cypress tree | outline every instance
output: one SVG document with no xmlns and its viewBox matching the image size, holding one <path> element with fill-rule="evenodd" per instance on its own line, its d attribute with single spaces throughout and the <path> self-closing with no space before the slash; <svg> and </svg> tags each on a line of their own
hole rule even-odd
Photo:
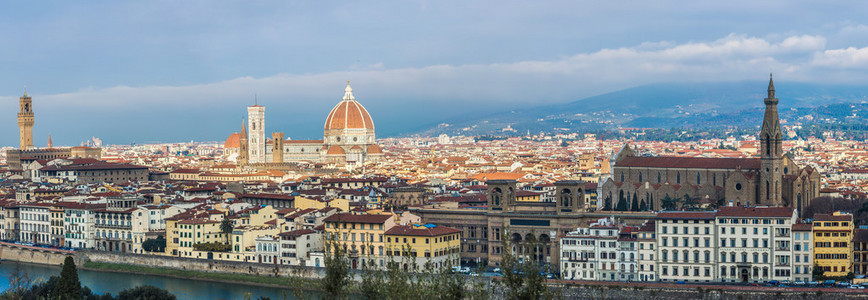
<svg viewBox="0 0 868 300">
<path fill-rule="evenodd" d="M 639 211 L 639 207 L 637 194 L 635 192 L 633 195 L 632 203 L 631 201 L 631 206 L 630 210 L 633 211 Z"/>
<path fill-rule="evenodd" d="M 65 259 L 59 280 L 52 295 L 52 298 L 61 299 L 80 299 L 82 294 L 82 288 L 77 273 L 77 269 L 72 256 L 67 256 Z"/>
<path fill-rule="evenodd" d="M 647 211 L 648 209 L 648 208 L 645 201 L 642 201 L 639 208 L 640 211 Z"/>
<path fill-rule="evenodd" d="M 615 211 L 626 211 L 627 209 L 627 203 L 625 198 L 623 197 L 618 197 L 620 198 L 615 208 Z"/>
</svg>

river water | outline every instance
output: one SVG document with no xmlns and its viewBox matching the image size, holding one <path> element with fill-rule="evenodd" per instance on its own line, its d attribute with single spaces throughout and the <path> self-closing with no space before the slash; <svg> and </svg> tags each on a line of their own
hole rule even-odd
<svg viewBox="0 0 868 300">
<path fill-rule="evenodd" d="M 284 299 L 282 291 L 286 291 L 286 299 L 293 299 L 291 292 L 286 289 L 248 285 L 237 283 L 224 283 L 184 279 L 160 276 L 93 271 L 78 269 L 79 279 L 83 286 L 87 286 L 95 293 L 101 294 L 108 293 L 116 295 L 122 290 L 141 285 L 151 285 L 167 290 L 181 299 L 225 299 L 229 300 L 244 299 L 247 293 L 251 293 L 251 299 L 257 299 L 262 296 L 277 300 Z M 54 266 L 21 263 L 21 268 L 35 278 L 46 280 L 51 276 L 59 276 L 62 268 Z M 3 260 L 0 264 L 0 291 L 6 290 L 9 286 L 8 274 L 14 269 L 16 262 Z"/>
</svg>

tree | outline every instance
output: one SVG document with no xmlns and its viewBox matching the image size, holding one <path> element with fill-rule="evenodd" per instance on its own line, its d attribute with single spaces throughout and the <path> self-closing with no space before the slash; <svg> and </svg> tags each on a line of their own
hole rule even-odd
<svg viewBox="0 0 868 300">
<path fill-rule="evenodd" d="M 77 273 L 77 269 L 74 260 L 72 256 L 67 256 L 64 261 L 63 267 L 61 273 L 60 278 L 52 294 L 52 298 L 63 299 L 80 299 L 82 294 L 82 288 Z"/>
<path fill-rule="evenodd" d="M 643 200 L 640 205 L 639 208 L 640 211 L 647 211 L 648 209 L 646 202 Z"/>
<path fill-rule="evenodd" d="M 608 196 L 605 198 L 603 210 L 606 211 L 611 211 L 612 209 L 612 200 L 610 196 Z"/>
<path fill-rule="evenodd" d="M 118 295 L 117 299 L 120 300 L 173 300 L 177 299 L 176 296 L 170 293 L 166 290 L 158 288 L 154 286 L 148 285 L 143 285 L 121 291 Z"/>
<path fill-rule="evenodd" d="M 626 211 L 627 209 L 627 204 L 626 199 L 622 196 L 621 196 L 615 208 L 615 211 Z"/>
<path fill-rule="evenodd" d="M 661 200 L 661 206 L 663 210 L 676 210 L 678 201 L 679 200 L 671 198 L 668 194 L 663 198 Z"/>
<path fill-rule="evenodd" d="M 336 240 L 337 236 L 340 232 L 333 232 L 326 240 L 326 247 L 324 260 L 326 275 L 321 281 L 322 288 L 325 292 L 324 298 L 334 300 L 346 298 L 346 287 L 350 285 L 352 279 L 349 264 L 347 260 L 348 257 L 346 252 Z"/>
<path fill-rule="evenodd" d="M 546 279 L 534 260 L 530 259 L 521 259 L 513 253 L 512 248 L 514 246 L 518 249 L 532 249 L 538 246 L 532 239 L 516 244 L 509 244 L 510 238 L 509 228 L 503 228 L 501 240 L 503 250 L 501 258 L 501 266 L 503 274 L 503 278 L 500 282 L 506 286 L 505 294 L 507 299 L 548 299 L 552 298 L 546 284 Z"/>
<path fill-rule="evenodd" d="M 22 299 L 27 291 L 34 289 L 34 279 L 26 270 L 22 269 L 20 263 L 16 261 L 14 267 L 7 276 L 9 284 L 7 289 L 0 294 L 0 299 Z M 56 277 L 52 276 L 55 281 L 56 283 Z"/>
<path fill-rule="evenodd" d="M 823 280 L 824 278 L 824 273 L 825 273 L 822 269 L 822 268 L 815 264 L 813 267 L 812 274 L 813 278 L 816 280 Z"/>
<path fill-rule="evenodd" d="M 142 247 L 144 251 L 151 252 L 164 252 L 166 245 L 166 240 L 162 235 L 158 235 L 157 239 L 148 239 L 142 243 Z"/>
<path fill-rule="evenodd" d="M 210 243 L 201 243 L 193 245 L 194 250 L 202 251 L 215 252 L 228 252 L 231 250 L 231 246 L 228 244 L 224 244 L 217 242 Z"/>
<path fill-rule="evenodd" d="M 633 211 L 639 211 L 640 209 L 638 203 L 639 202 L 637 196 L 635 192 L 633 195 L 632 203 L 631 201 L 631 206 L 630 210 Z"/>
<path fill-rule="evenodd" d="M 221 232 L 223 233 L 226 239 L 227 246 L 230 242 L 230 236 L 234 229 L 234 224 L 230 219 L 226 218 L 225 218 L 221 221 L 220 228 Z"/>
</svg>

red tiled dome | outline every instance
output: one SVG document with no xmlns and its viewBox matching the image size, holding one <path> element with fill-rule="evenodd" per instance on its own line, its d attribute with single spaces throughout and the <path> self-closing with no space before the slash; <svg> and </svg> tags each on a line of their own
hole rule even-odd
<svg viewBox="0 0 868 300">
<path fill-rule="evenodd" d="M 224 144 L 224 148 L 240 148 L 240 138 L 241 134 L 239 133 L 232 133 L 226 140 Z"/>
<path fill-rule="evenodd" d="M 325 122 L 324 129 L 326 130 L 341 129 L 374 129 L 374 124 L 367 110 L 359 103 L 355 100 L 350 86 L 348 85 L 345 91 L 345 95 L 342 101 L 339 103 L 332 109 Z"/>
</svg>

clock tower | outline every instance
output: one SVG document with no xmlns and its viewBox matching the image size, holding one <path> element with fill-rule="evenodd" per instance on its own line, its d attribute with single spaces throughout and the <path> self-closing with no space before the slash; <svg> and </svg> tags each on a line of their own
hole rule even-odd
<svg viewBox="0 0 868 300">
<path fill-rule="evenodd" d="M 25 150 L 34 148 L 33 143 L 33 136 L 32 131 L 34 124 L 34 114 L 32 108 L 32 99 L 27 94 L 25 89 L 24 95 L 19 98 L 20 109 L 17 118 L 20 131 L 20 149 Z"/>
</svg>

